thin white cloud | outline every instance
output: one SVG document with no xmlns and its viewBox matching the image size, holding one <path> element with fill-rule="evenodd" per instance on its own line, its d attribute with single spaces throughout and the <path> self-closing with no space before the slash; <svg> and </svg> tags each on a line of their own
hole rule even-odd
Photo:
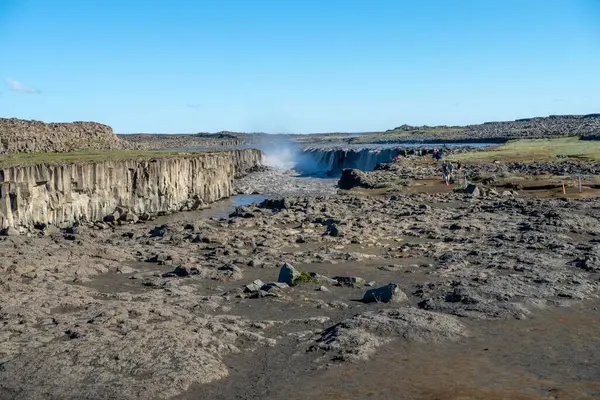
<svg viewBox="0 0 600 400">
<path fill-rule="evenodd" d="M 202 108 L 202 105 L 200 104 L 187 104 L 187 107 L 193 109 L 198 109 Z"/>
<path fill-rule="evenodd" d="M 16 92 L 32 94 L 36 94 L 41 93 L 36 89 L 28 86 L 22 83 L 9 78 L 5 80 L 9 89 Z"/>
</svg>

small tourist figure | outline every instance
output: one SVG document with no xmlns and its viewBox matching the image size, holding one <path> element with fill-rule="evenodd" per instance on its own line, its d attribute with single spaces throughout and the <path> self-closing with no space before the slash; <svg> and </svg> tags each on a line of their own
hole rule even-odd
<svg viewBox="0 0 600 400">
<path fill-rule="evenodd" d="M 443 162 L 440 169 L 442 173 L 443 177 L 443 179 L 448 187 L 449 184 L 449 169 L 447 164 L 445 163 L 447 162 Z"/>
</svg>

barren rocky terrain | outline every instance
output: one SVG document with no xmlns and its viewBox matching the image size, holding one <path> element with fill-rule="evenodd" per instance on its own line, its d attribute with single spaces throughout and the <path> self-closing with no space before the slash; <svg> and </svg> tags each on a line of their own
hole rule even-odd
<svg viewBox="0 0 600 400">
<path fill-rule="evenodd" d="M 383 143 L 406 142 L 504 142 L 508 140 L 566 137 L 586 137 L 590 139 L 596 139 L 600 133 L 600 114 L 589 114 L 587 115 L 553 115 L 546 117 L 538 117 L 518 119 L 513 121 L 496 121 L 479 124 L 460 126 L 413 126 L 404 124 L 382 133 L 375 133 L 350 139 L 350 143 Z"/>
<path fill-rule="evenodd" d="M 419 143 L 450 143 L 454 142 L 473 143 L 479 142 L 492 143 L 502 143 L 508 140 L 568 137 L 582 137 L 597 141 L 600 136 L 600 114 L 590 114 L 586 115 L 553 115 L 546 117 L 523 118 L 512 121 L 493 121 L 477 124 L 458 126 L 427 126 L 401 125 L 383 132 L 290 134 L 278 134 L 223 132 L 211 134 L 179 134 L 175 135 L 139 134 L 117 135 L 125 141 L 146 148 L 173 148 L 213 146 L 252 145 L 281 141 L 295 142 L 308 146 L 345 143 L 354 144 Z"/>
<path fill-rule="evenodd" d="M 293 191 L 282 186 L 281 172 L 261 171 L 236 184 L 239 191 L 281 195 L 207 217 L 207 211 L 178 213 L 144 221 L 118 221 L 77 225 L 61 230 L 50 227 L 27 231 L 5 230 L 0 242 L 0 398 L 115 399 L 347 398 L 352 399 L 588 399 L 600 397 L 598 288 L 600 284 L 600 202 L 589 186 L 587 196 L 553 196 L 509 186 L 489 176 L 501 177 L 555 173 L 549 166 L 466 166 L 475 185 L 466 189 L 441 185 L 434 164 L 401 162 L 361 174 L 339 193 L 326 183 L 322 190 Z M 571 168 L 595 169 L 586 163 Z"/>
<path fill-rule="evenodd" d="M 16 153 L 25 152 L 64 152 L 84 150 L 103 150 L 133 148 L 129 143 L 121 141 L 113 132 L 112 127 L 94 122 L 46 123 L 40 121 L 26 120 L 11 118 L 0 118 L 0 152 Z"/>
<path fill-rule="evenodd" d="M 122 140 L 132 144 L 141 148 L 152 149 L 177 148 L 204 147 L 225 146 L 232 146 L 243 145 L 247 141 L 245 139 L 247 135 L 239 133 L 227 132 L 220 132 L 212 134 L 207 133 L 191 134 L 122 134 L 116 135 Z"/>
</svg>

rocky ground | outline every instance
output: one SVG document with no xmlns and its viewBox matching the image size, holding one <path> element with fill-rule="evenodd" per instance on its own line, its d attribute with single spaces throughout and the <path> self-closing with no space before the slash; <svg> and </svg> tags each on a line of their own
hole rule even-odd
<svg viewBox="0 0 600 400">
<path fill-rule="evenodd" d="M 0 154 L 9 153 L 61 152 L 104 150 L 129 149 L 137 148 L 136 146 L 120 140 L 109 126 L 94 122 L 48 123 L 32 120 L 25 120 L 14 118 L 0 118 Z"/>
<path fill-rule="evenodd" d="M 0 240 L 0 399 L 114 399 L 303 398 L 452 399 L 588 399 L 600 397 L 600 352 L 596 343 L 600 334 L 597 293 L 600 282 L 600 199 L 542 198 L 517 189 L 493 188 L 493 182 L 480 182 L 470 190 L 414 191 L 411 181 L 431 179 L 435 166 L 416 165 L 411 170 L 396 164 L 365 175 L 392 176 L 388 181 L 407 180 L 409 185 L 388 185 L 386 191 L 336 191 L 329 180 L 316 188 L 306 181 L 306 191 L 287 190 L 288 175 L 266 170 L 237 183 L 240 193 L 274 193 L 286 196 L 236 208 L 227 218 L 207 218 L 201 213 L 188 212 L 130 224 L 97 223 L 58 230 L 49 228 L 22 235 L 10 230 Z"/>
<path fill-rule="evenodd" d="M 117 136 L 123 141 L 139 148 L 150 149 L 185 148 L 204 147 L 240 146 L 247 142 L 244 138 L 248 135 L 229 132 L 220 132 L 211 134 L 207 133 L 189 134 L 118 134 Z"/>
<path fill-rule="evenodd" d="M 259 173 L 243 177 L 234 182 L 234 188 L 237 194 L 243 195 L 254 194 L 265 194 L 283 196 L 309 196 L 309 197 L 334 195 L 337 191 L 337 178 L 304 177 L 292 170 L 284 170 L 276 168 L 264 168 Z"/>
<path fill-rule="evenodd" d="M 402 125 L 382 133 L 376 133 L 350 139 L 350 143 L 383 143 L 406 142 L 440 142 L 503 142 L 507 140 L 577 136 L 583 137 L 593 140 L 597 140 L 600 127 L 600 114 L 589 114 L 585 115 L 553 115 L 546 117 L 537 117 L 520 119 L 512 121 L 495 121 L 472 125 L 458 126 L 420 126 Z"/>
</svg>

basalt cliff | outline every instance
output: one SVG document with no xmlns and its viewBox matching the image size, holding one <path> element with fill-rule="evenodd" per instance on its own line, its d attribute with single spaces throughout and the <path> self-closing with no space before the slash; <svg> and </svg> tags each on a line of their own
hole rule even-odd
<svg viewBox="0 0 600 400">
<path fill-rule="evenodd" d="M 64 227 L 79 221 L 95 222 L 108 218 L 121 219 L 125 213 L 131 218 L 147 214 L 197 209 L 207 204 L 233 195 L 233 177 L 260 164 L 261 152 L 257 150 L 232 150 L 215 152 L 189 153 L 176 157 L 114 161 L 104 161 L 58 165 L 44 164 L 6 167 L 0 168 L 0 227 L 5 228 L 29 227 L 42 224 Z"/>
</svg>

